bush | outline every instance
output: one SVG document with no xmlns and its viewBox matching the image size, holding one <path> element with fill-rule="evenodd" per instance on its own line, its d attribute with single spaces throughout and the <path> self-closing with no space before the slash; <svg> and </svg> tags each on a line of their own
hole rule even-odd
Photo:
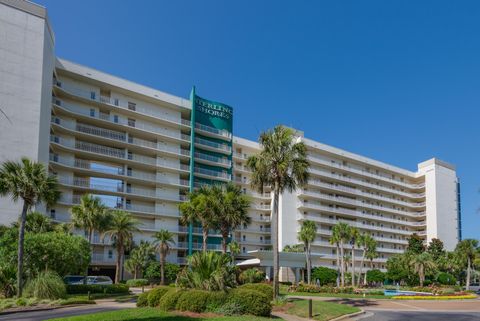
<svg viewBox="0 0 480 321">
<path fill-rule="evenodd" d="M 159 305 L 159 302 L 162 297 L 170 290 L 168 287 L 157 287 L 148 292 L 148 296 L 147 300 L 148 302 L 148 306 L 153 307 L 155 307 Z"/>
<path fill-rule="evenodd" d="M 271 301 L 273 298 L 273 288 L 271 285 L 263 283 L 253 283 L 249 284 L 245 284 L 239 287 L 241 289 L 254 290 L 262 293 L 266 295 Z"/>
<path fill-rule="evenodd" d="M 150 282 L 146 279 L 131 279 L 126 281 L 126 285 L 130 287 L 138 287 L 147 286 L 149 283 Z"/>
<path fill-rule="evenodd" d="M 184 292 L 184 291 L 179 290 L 171 288 L 161 298 L 159 302 L 158 307 L 163 311 L 168 311 L 175 310 L 177 302 L 180 297 Z"/>
<path fill-rule="evenodd" d="M 230 290 L 226 304 L 227 303 L 230 306 L 235 306 L 239 307 L 240 314 L 250 314 L 258 316 L 270 316 L 271 310 L 272 308 L 271 303 L 271 299 L 264 294 L 258 291 L 241 288 Z"/>
<path fill-rule="evenodd" d="M 146 269 L 144 275 L 145 278 L 148 279 L 149 283 L 156 284 L 160 284 L 161 274 L 160 263 L 155 261 L 149 264 Z M 165 279 L 166 283 L 170 283 L 175 282 L 177 276 L 181 269 L 182 268 L 178 265 L 167 262 L 165 266 Z"/>
<path fill-rule="evenodd" d="M 288 288 L 288 292 L 295 292 L 318 293 L 331 293 L 336 294 L 340 293 L 349 294 L 353 294 L 355 290 L 354 289 L 353 287 L 339 287 L 339 288 L 331 286 L 319 286 L 302 283 L 301 283 L 297 285 L 294 285 Z"/>
<path fill-rule="evenodd" d="M 385 279 L 385 273 L 377 269 L 374 269 L 367 271 L 367 282 L 372 283 L 383 283 Z"/>
<path fill-rule="evenodd" d="M 440 272 L 437 277 L 437 282 L 443 285 L 455 285 L 457 281 L 457 279 L 452 274 L 444 272 Z"/>
<path fill-rule="evenodd" d="M 78 285 L 67 285 L 66 288 L 68 294 L 86 294 L 89 292 L 92 294 L 100 293 L 109 294 L 129 294 L 129 287 L 123 284 L 101 285 L 90 285 L 80 284 Z"/>
<path fill-rule="evenodd" d="M 317 267 L 312 270 L 312 282 L 316 283 L 318 279 L 320 285 L 334 285 L 336 284 L 337 276 L 337 271 L 333 269 L 325 267 Z"/>
<path fill-rule="evenodd" d="M 145 292 L 141 294 L 140 294 L 137 299 L 136 306 L 139 307 L 147 307 L 148 305 L 148 298 L 149 292 Z"/>
<path fill-rule="evenodd" d="M 210 292 L 202 290 L 191 290 L 183 293 L 178 299 L 176 305 L 176 309 L 181 311 L 202 312 L 206 311 L 209 302 Z"/>
<path fill-rule="evenodd" d="M 239 278 L 240 283 L 244 284 L 249 283 L 259 283 L 265 280 L 265 273 L 255 268 L 251 268 L 243 271 L 240 273 Z"/>
<path fill-rule="evenodd" d="M 63 281 L 57 273 L 51 272 L 45 272 L 39 274 L 36 278 L 28 282 L 25 288 L 25 296 L 30 297 L 34 297 L 40 299 L 47 299 L 54 300 L 66 297 L 66 289 L 65 285 Z"/>
</svg>

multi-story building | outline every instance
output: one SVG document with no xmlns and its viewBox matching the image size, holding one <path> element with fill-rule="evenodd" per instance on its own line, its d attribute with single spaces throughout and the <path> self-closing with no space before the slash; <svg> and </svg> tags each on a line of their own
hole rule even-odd
<svg viewBox="0 0 480 321">
<path fill-rule="evenodd" d="M 18 159 L 25 156 L 48 165 L 49 172 L 58 177 L 62 193 L 61 200 L 52 208 L 37 208 L 56 221 L 67 222 L 70 218 L 69 210 L 86 193 L 100 197 L 107 206 L 131 212 L 142 223 L 134 241 L 149 240 L 156 230 L 167 229 L 175 233 L 175 246 L 167 260 L 183 264 L 187 255 L 201 247 L 201 227 L 180 224 L 178 205 L 185 200 L 188 191 L 201 185 L 234 181 L 253 199 L 250 213 L 252 223 L 235 231 L 231 237 L 241 244 L 241 257 L 248 257 L 248 251 L 271 248 L 271 196 L 268 190 L 262 195 L 250 187 L 250 172 L 246 165 L 247 156 L 260 152 L 259 143 L 232 136 L 233 111 L 229 106 L 199 98 L 193 90 L 189 99 L 181 98 L 58 58 L 54 54 L 54 36 L 47 19 L 45 9 L 29 2 L 0 0 L 0 51 L 0 103 L 5 116 L 0 115 L 0 161 Z M 409 236 L 416 233 L 427 241 L 433 238 L 442 238 L 447 249 L 453 249 L 461 236 L 458 180 L 453 166 L 435 159 L 420 163 L 415 173 L 310 140 L 297 130 L 297 139 L 307 144 L 310 166 L 310 178 L 307 185 L 293 193 L 285 193 L 280 197 L 279 230 L 280 248 L 298 243 L 297 234 L 304 219 L 317 222 L 318 234 L 314 243 L 315 265 L 335 266 L 335 247 L 329 244 L 332 226 L 338 222 L 345 222 L 374 237 L 378 243 L 379 257 L 374 260 L 375 267 L 384 268 L 387 257 L 404 251 Z M 95 236 L 92 263 L 96 268 L 113 268 L 115 254 L 110 242 Z M 14 220 L 20 211 L 19 206 L 4 198 L 0 202 L 0 223 L 7 224 Z M 210 250 L 220 250 L 219 235 L 212 234 L 207 242 Z"/>
</svg>

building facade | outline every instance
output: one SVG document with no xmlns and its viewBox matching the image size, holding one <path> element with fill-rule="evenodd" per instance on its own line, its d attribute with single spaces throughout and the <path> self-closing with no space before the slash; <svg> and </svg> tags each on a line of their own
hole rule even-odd
<svg viewBox="0 0 480 321">
<path fill-rule="evenodd" d="M 141 233 L 135 234 L 134 241 L 147 240 L 159 229 L 167 229 L 175 233 L 175 245 L 167 260 L 183 265 L 188 254 L 201 248 L 201 227 L 180 224 L 178 205 L 185 200 L 188 191 L 202 185 L 234 181 L 253 200 L 249 213 L 253 222 L 235 231 L 231 237 L 241 244 L 241 258 L 248 258 L 248 251 L 269 249 L 271 245 L 270 217 L 271 207 L 271 193 L 259 194 L 250 187 L 250 172 L 246 165 L 247 158 L 261 150 L 259 143 L 233 136 L 233 109 L 229 106 L 199 97 L 193 89 L 189 99 L 181 98 L 55 57 L 54 36 L 48 22 L 45 9 L 29 2 L 0 0 L 0 44 L 0 89 L 0 99 L 5 117 L 0 116 L 0 162 L 25 156 L 48 165 L 50 173 L 57 176 L 62 192 L 61 200 L 52 208 L 36 208 L 58 222 L 69 222 L 71 205 L 79 203 L 81 196 L 87 193 L 100 197 L 107 206 L 131 212 L 141 223 Z M 345 222 L 374 237 L 378 243 L 379 257 L 374 260 L 375 267 L 383 269 L 389 256 L 404 252 L 409 235 L 416 233 L 428 241 L 433 238 L 442 238 L 447 249 L 452 250 L 460 238 L 460 216 L 459 185 L 454 166 L 435 158 L 419 164 L 417 171 L 412 172 L 310 140 L 297 130 L 297 139 L 306 143 L 310 165 L 310 178 L 306 186 L 292 193 L 284 193 L 280 198 L 279 229 L 280 248 L 298 243 L 297 234 L 304 219 L 317 222 L 318 232 L 313 249 L 316 254 L 314 265 L 336 266 L 335 247 L 329 244 L 332 226 L 338 222 Z M 114 268 L 115 254 L 109 239 L 103 240 L 96 234 L 91 264 L 98 269 Z M 0 224 L 7 224 L 16 219 L 20 210 L 19 206 L 4 198 L 0 202 Z M 214 234 L 209 237 L 207 248 L 220 251 L 220 237 Z"/>
</svg>

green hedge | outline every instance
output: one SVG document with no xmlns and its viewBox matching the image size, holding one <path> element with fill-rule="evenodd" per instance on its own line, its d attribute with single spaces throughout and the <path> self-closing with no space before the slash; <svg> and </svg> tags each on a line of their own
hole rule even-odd
<svg viewBox="0 0 480 321">
<path fill-rule="evenodd" d="M 155 307 L 159 305 L 160 299 L 171 289 L 167 287 L 156 287 L 148 292 L 148 296 L 147 300 L 148 302 L 148 306 L 153 307 Z"/>
<path fill-rule="evenodd" d="M 331 286 L 318 286 L 301 283 L 298 285 L 294 285 L 290 287 L 289 286 L 288 292 L 296 292 L 317 293 L 335 293 L 333 294 L 340 293 L 353 294 L 354 292 L 354 288 L 352 287 L 347 287 L 339 288 Z"/>
<path fill-rule="evenodd" d="M 126 285 L 128 285 L 130 287 L 138 287 L 147 286 L 149 283 L 150 282 L 146 279 L 131 279 L 126 281 Z"/>
<path fill-rule="evenodd" d="M 67 294 L 86 294 L 89 292 L 92 294 L 98 293 L 113 294 L 125 294 L 129 293 L 129 287 L 123 284 L 101 285 L 86 285 L 83 284 L 79 285 L 67 285 Z"/>
<path fill-rule="evenodd" d="M 230 291 L 228 297 L 226 304 L 229 306 L 233 306 L 237 308 L 240 314 L 249 314 L 257 316 L 270 316 L 272 307 L 271 304 L 271 299 L 265 294 L 255 290 L 251 290 L 243 288 L 238 288 Z"/>
<path fill-rule="evenodd" d="M 190 290 L 183 293 L 178 299 L 176 305 L 176 309 L 182 311 L 200 312 L 204 312 L 208 310 L 212 311 L 218 308 L 225 302 L 226 298 L 226 294 L 222 292 L 212 292 L 201 290 Z"/>
<path fill-rule="evenodd" d="M 147 307 L 148 305 L 148 298 L 149 292 L 145 292 L 141 294 L 140 294 L 137 299 L 136 306 L 139 307 Z"/>
<path fill-rule="evenodd" d="M 168 311 L 175 310 L 178 299 L 180 298 L 185 291 L 174 289 L 176 288 L 170 288 L 162 297 L 159 302 L 158 307 L 160 310 L 164 311 Z"/>
<path fill-rule="evenodd" d="M 335 270 L 330 268 L 324 267 L 317 267 L 312 269 L 312 281 L 316 283 L 317 279 L 321 286 L 328 285 L 335 285 L 336 283 L 337 276 L 338 272 Z"/>
<path fill-rule="evenodd" d="M 248 283 L 250 284 L 245 284 L 243 285 L 238 287 L 238 288 L 243 289 L 254 290 L 262 293 L 272 300 L 273 298 L 273 288 L 271 285 L 264 283 Z"/>
</svg>

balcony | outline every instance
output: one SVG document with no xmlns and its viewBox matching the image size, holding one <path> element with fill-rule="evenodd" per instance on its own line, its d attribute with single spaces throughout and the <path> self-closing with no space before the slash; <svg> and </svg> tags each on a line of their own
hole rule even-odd
<svg viewBox="0 0 480 321">
<path fill-rule="evenodd" d="M 199 162 L 205 163 L 216 166 L 222 166 L 228 168 L 232 167 L 231 166 L 231 162 L 228 158 L 224 157 L 219 157 L 199 152 L 195 152 L 195 159 Z"/>
<path fill-rule="evenodd" d="M 221 130 L 208 126 L 198 123 L 195 124 L 195 129 L 199 132 L 206 136 L 211 136 L 223 139 L 230 141 L 232 137 L 232 134 L 226 130 Z"/>
<path fill-rule="evenodd" d="M 231 176 L 227 172 L 210 170 L 208 169 L 197 167 L 195 167 L 194 170 L 195 174 L 197 174 L 200 176 L 206 176 L 207 178 L 211 178 L 224 180 L 229 181 Z"/>
<path fill-rule="evenodd" d="M 249 206 L 253 209 L 257 210 L 270 211 L 271 211 L 271 205 L 254 204 L 254 203 Z"/>
<path fill-rule="evenodd" d="M 200 148 L 216 152 L 220 152 L 229 155 L 231 152 L 231 148 L 229 145 L 223 144 L 218 143 L 204 139 L 197 137 L 195 139 L 195 144 Z"/>
<path fill-rule="evenodd" d="M 233 157 L 236 158 L 243 160 L 247 160 L 249 156 L 246 154 L 239 153 L 237 152 L 233 152 Z"/>
</svg>

